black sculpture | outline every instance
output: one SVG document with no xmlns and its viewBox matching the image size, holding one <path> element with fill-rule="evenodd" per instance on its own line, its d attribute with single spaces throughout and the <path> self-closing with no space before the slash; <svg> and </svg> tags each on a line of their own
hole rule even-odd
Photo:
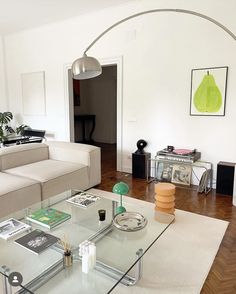
<svg viewBox="0 0 236 294">
<path fill-rule="evenodd" d="M 141 139 L 137 141 L 137 144 L 138 150 L 134 153 L 139 154 L 144 154 L 144 150 L 143 149 L 147 146 L 147 142 L 145 140 Z"/>
</svg>

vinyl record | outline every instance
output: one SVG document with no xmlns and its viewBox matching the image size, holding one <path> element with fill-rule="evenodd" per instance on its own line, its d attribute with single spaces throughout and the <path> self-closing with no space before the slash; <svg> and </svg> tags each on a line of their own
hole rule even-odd
<svg viewBox="0 0 236 294">
<path fill-rule="evenodd" d="M 188 149 L 174 149 L 173 153 L 174 153 L 178 155 L 191 155 L 193 151 Z"/>
</svg>

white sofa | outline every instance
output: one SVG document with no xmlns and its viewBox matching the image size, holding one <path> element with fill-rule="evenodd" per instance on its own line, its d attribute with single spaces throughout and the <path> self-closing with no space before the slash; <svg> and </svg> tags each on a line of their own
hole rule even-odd
<svg viewBox="0 0 236 294">
<path fill-rule="evenodd" d="M 100 148 L 89 145 L 66 142 L 50 141 L 52 142 L 27 144 L 8 147 L 0 149 L 0 218 L 13 212 L 24 208 L 36 202 L 40 201 L 67 190 L 72 189 L 78 189 L 85 190 L 94 186 L 101 182 L 101 161 Z"/>
</svg>

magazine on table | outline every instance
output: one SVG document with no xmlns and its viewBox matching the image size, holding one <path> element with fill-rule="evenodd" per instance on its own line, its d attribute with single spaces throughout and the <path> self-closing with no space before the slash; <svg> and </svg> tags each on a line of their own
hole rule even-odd
<svg viewBox="0 0 236 294">
<path fill-rule="evenodd" d="M 41 208 L 28 215 L 27 218 L 30 221 L 37 224 L 41 225 L 50 229 L 62 223 L 71 218 L 71 215 L 62 211 L 52 208 Z"/>
<path fill-rule="evenodd" d="M 80 207 L 86 208 L 93 204 L 97 201 L 101 199 L 99 196 L 88 192 L 80 191 L 76 194 L 76 195 L 66 200 L 68 202 L 72 204 L 76 205 Z"/>
<path fill-rule="evenodd" d="M 7 240 L 14 237 L 23 232 L 31 228 L 31 226 L 13 218 L 8 219 L 0 223 L 0 238 Z"/>
<path fill-rule="evenodd" d="M 35 230 L 16 240 L 15 239 L 15 243 L 16 243 L 36 254 L 38 255 L 40 253 L 44 251 L 51 246 L 58 242 L 59 238 L 40 230 Z"/>
</svg>

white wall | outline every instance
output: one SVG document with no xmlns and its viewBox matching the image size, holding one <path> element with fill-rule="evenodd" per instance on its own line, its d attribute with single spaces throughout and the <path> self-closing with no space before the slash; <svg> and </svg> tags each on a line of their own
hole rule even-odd
<svg viewBox="0 0 236 294">
<path fill-rule="evenodd" d="M 236 43 L 233 39 L 217 26 L 203 19 L 190 15 L 171 13 L 150 14 L 132 20 L 114 29 L 106 35 L 90 50 L 89 54 L 101 59 L 117 56 L 123 56 L 123 170 L 131 172 L 131 161 L 128 156 L 136 149 L 136 141 L 141 138 L 147 140 L 149 145 L 146 149 L 153 155 L 168 144 L 178 147 L 195 148 L 202 152 L 202 159 L 212 161 L 216 169 L 216 163 L 221 160 L 236 162 L 236 138 L 235 134 L 236 112 L 236 90 L 234 82 L 236 78 Z M 110 25 L 124 17 L 140 11 L 157 8 L 177 8 L 188 9 L 200 12 L 216 19 L 222 23 L 236 34 L 236 21 L 235 16 L 236 2 L 232 0 L 225 2 L 218 0 L 158 0 L 141 0 L 127 5 L 109 9 L 80 17 L 64 22 L 8 36 L 6 40 L 6 51 L 7 73 L 10 110 L 16 113 L 22 114 L 22 103 L 20 79 L 20 74 L 45 70 L 46 83 L 47 115 L 43 117 L 23 117 L 24 122 L 36 128 L 44 128 L 55 135 L 55 139 L 69 139 L 68 128 L 65 124 L 66 118 L 66 105 L 64 99 L 64 65 L 71 62 L 82 54 L 84 50 L 95 37 Z M 189 115 L 191 74 L 191 68 L 213 67 L 229 65 L 227 97 L 226 102 L 226 115 L 222 117 L 195 117 Z"/>
<path fill-rule="evenodd" d="M 6 85 L 5 74 L 5 66 L 4 45 L 4 41 L 2 36 L 0 36 L 0 112 L 6 111 L 8 110 L 7 101 Z"/>
</svg>

